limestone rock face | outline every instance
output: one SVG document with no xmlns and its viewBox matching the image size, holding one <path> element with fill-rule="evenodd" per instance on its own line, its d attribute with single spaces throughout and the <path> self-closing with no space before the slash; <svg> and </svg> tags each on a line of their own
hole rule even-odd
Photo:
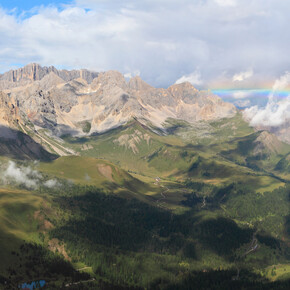
<svg viewBox="0 0 290 290">
<path fill-rule="evenodd" d="M 20 68 L 16 70 L 12 70 L 6 73 L 4 73 L 0 79 L 1 80 L 11 82 L 19 82 L 23 80 L 28 80 L 33 81 L 42 79 L 43 77 L 51 71 L 55 70 L 54 66 L 49 68 L 45 67 L 43 68 L 39 65 L 34 63 L 26 66 L 22 68 Z"/>
<path fill-rule="evenodd" d="M 0 76 L 0 89 L 6 89 L 15 87 L 25 85 L 32 82 L 42 80 L 43 78 L 51 73 L 53 73 L 58 76 L 62 79 L 67 82 L 75 79 L 80 78 L 84 79 L 86 82 L 91 83 L 93 79 L 97 77 L 98 73 L 85 70 L 74 70 L 70 71 L 66 70 L 58 70 L 53 66 L 47 67 L 43 67 L 36 63 L 32 63 L 25 66 L 16 70 L 11 70 L 7 72 Z"/>
<path fill-rule="evenodd" d="M 131 78 L 127 83 L 122 73 L 115 71 L 111 71 L 100 73 L 93 73 L 86 70 L 74 71 L 58 70 L 53 67 L 42 67 L 36 64 L 32 64 L 23 68 L 6 73 L 0 77 L 0 86 L 7 88 L 3 91 L 9 96 L 9 100 L 35 125 L 52 130 L 56 134 L 63 134 L 70 133 L 76 135 L 92 134 L 106 131 L 124 124 L 134 117 L 144 123 L 149 123 L 162 128 L 167 118 L 181 119 L 190 122 L 207 121 L 230 117 L 236 114 L 236 109 L 234 105 L 224 102 L 218 97 L 209 92 L 199 91 L 189 83 L 174 85 L 166 89 L 152 87 L 139 77 Z"/>
<path fill-rule="evenodd" d="M 154 88 L 152 87 L 141 79 L 139 76 L 135 76 L 129 80 L 128 85 L 129 89 L 137 91 L 144 91 L 149 90 Z"/>
<path fill-rule="evenodd" d="M 9 139 L 15 139 L 16 135 L 16 133 L 12 130 L 17 127 L 17 123 L 21 121 L 21 117 L 19 109 L 17 106 L 16 102 L 12 99 L 6 94 L 2 92 L 0 92 L 0 138 Z"/>
</svg>

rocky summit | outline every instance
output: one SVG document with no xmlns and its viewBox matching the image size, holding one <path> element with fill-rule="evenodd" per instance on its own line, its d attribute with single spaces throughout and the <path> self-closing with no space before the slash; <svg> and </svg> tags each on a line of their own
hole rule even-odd
<svg viewBox="0 0 290 290">
<path fill-rule="evenodd" d="M 85 70 L 58 70 L 54 67 L 42 67 L 37 64 L 30 64 L 25 67 L 7 72 L 0 76 L 0 87 L 13 107 L 17 109 L 23 116 L 22 121 L 31 123 L 38 127 L 52 130 L 57 135 L 67 134 L 80 135 L 98 133 L 106 131 L 124 124 L 133 118 L 137 118 L 141 123 L 148 124 L 162 129 L 165 121 L 170 118 L 184 120 L 190 123 L 201 121 L 208 121 L 235 116 L 237 110 L 234 105 L 224 102 L 218 97 L 208 91 L 199 91 L 189 83 L 175 84 L 166 89 L 152 87 L 137 76 L 132 78 L 128 82 L 120 72 L 112 71 L 98 73 Z"/>
</svg>

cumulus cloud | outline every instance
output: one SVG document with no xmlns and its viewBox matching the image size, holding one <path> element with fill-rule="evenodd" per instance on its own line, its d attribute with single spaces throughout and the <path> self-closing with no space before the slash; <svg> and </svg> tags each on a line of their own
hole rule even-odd
<svg viewBox="0 0 290 290">
<path fill-rule="evenodd" d="M 41 174 L 38 172 L 34 170 L 29 167 L 17 167 L 16 163 L 12 161 L 9 161 L 8 166 L 6 170 L 3 175 L 3 179 L 7 182 L 12 181 L 18 184 L 23 185 L 28 188 L 33 189 L 37 187 L 40 178 L 42 178 Z"/>
<path fill-rule="evenodd" d="M 233 98 L 236 99 L 243 99 L 251 97 L 252 93 L 251 91 L 237 91 L 233 93 Z"/>
<path fill-rule="evenodd" d="M 43 65 L 54 65 L 59 68 L 86 68 L 98 71 L 116 69 L 124 73 L 140 71 L 143 79 L 152 85 L 165 87 L 171 84 L 182 75 L 191 75 L 193 67 L 198 67 L 203 78 L 204 87 L 211 80 L 215 79 L 226 70 L 231 76 L 243 71 L 245 65 L 253 68 L 256 74 L 274 79 L 285 70 L 289 69 L 289 53 L 290 39 L 284 36 L 288 34 L 290 1 L 280 0 L 253 0 L 250 5 L 247 1 L 235 0 L 193 0 L 150 0 L 138 1 L 126 0 L 122 1 L 110 0 L 78 0 L 60 8 L 52 6 L 37 8 L 31 13 L 18 16 L 0 8 L 0 38 L 5 40 L 0 43 L 0 72 L 32 62 L 37 62 Z"/>
<path fill-rule="evenodd" d="M 124 74 L 124 77 L 128 79 L 129 79 L 135 76 L 140 76 L 140 74 L 141 74 L 139 70 L 134 71 L 132 74 L 132 72 L 128 72 Z"/>
<path fill-rule="evenodd" d="M 290 86 L 290 72 L 287 71 L 285 74 L 275 81 L 273 88 L 273 91 L 281 90 L 285 89 L 289 84 Z"/>
<path fill-rule="evenodd" d="M 269 102 L 265 108 L 261 109 L 256 106 L 246 109 L 244 113 L 247 118 L 250 119 L 250 124 L 253 126 L 263 126 L 275 127 L 280 126 L 284 124 L 288 121 L 289 121 L 290 111 L 290 99 L 288 96 L 288 98 L 282 101 L 278 102 Z"/>
<path fill-rule="evenodd" d="M 42 184 L 44 185 L 44 186 L 48 188 L 52 188 L 59 187 L 60 185 L 60 183 L 55 179 L 50 179 L 52 180 L 48 180 Z"/>
<path fill-rule="evenodd" d="M 235 83 L 235 81 L 239 81 L 240 82 L 245 80 L 253 76 L 253 71 L 254 70 L 250 69 L 249 70 L 235 74 L 232 79 Z"/>
<path fill-rule="evenodd" d="M 239 100 L 233 103 L 238 107 L 243 108 L 244 108 L 248 107 L 251 103 L 251 101 L 249 100 Z"/>
<path fill-rule="evenodd" d="M 56 179 L 53 179 L 45 181 L 41 173 L 34 169 L 29 166 L 25 167 L 26 166 L 19 166 L 13 161 L 9 161 L 6 168 L 2 173 L 2 180 L 7 184 L 13 183 L 19 185 L 23 186 L 29 189 L 36 189 L 40 186 L 42 185 L 48 188 L 52 188 L 57 187 L 61 185 Z"/>
<path fill-rule="evenodd" d="M 289 96 L 283 100 L 278 101 L 275 96 L 275 91 L 283 89 L 290 84 L 290 73 L 286 72 L 283 76 L 276 80 L 272 91 L 269 96 L 267 105 L 263 108 L 259 108 L 258 106 L 254 106 L 249 108 L 244 111 L 244 116 L 249 120 L 252 126 L 264 126 L 275 127 L 280 126 L 286 124 L 290 121 L 290 96 Z"/>
<path fill-rule="evenodd" d="M 199 85 L 203 84 L 203 81 L 202 81 L 200 72 L 196 71 L 188 75 L 185 75 L 178 79 L 175 83 L 178 84 L 185 82 L 189 82 L 194 85 Z"/>
</svg>

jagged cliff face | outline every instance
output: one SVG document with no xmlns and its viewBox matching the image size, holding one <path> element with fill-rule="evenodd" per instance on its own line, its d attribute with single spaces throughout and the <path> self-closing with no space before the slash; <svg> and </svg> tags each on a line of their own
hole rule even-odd
<svg viewBox="0 0 290 290">
<path fill-rule="evenodd" d="M 14 139 L 16 138 L 16 134 L 14 130 L 12 130 L 18 128 L 18 122 L 21 122 L 22 118 L 19 110 L 17 106 L 17 102 L 9 97 L 8 95 L 3 93 L 4 92 L 0 92 L 0 138 L 10 139 Z"/>
<path fill-rule="evenodd" d="M 35 125 L 53 130 L 57 134 L 71 133 L 78 134 L 101 132 L 117 127 L 127 122 L 134 117 L 145 123 L 150 123 L 155 126 L 162 127 L 167 118 L 181 119 L 191 122 L 214 120 L 233 116 L 236 112 L 234 105 L 224 102 L 218 97 L 209 92 L 200 92 L 189 83 L 174 85 L 166 89 L 157 89 L 147 84 L 139 77 L 134 77 L 128 83 L 120 72 L 110 71 L 97 74 L 85 70 L 79 71 L 59 71 L 52 67 L 41 67 L 35 64 L 31 64 L 21 69 L 9 72 L 1 76 L 0 83 L 6 84 L 5 93 L 9 94 L 9 97 L 28 118 Z"/>
<path fill-rule="evenodd" d="M 85 70 L 74 70 L 70 71 L 66 70 L 57 70 L 54 66 L 47 67 L 43 67 L 37 64 L 33 63 L 21 68 L 7 72 L 0 76 L 0 89 L 7 89 L 20 86 L 26 85 L 35 81 L 42 80 L 44 77 L 52 72 L 59 77 L 65 81 L 70 81 L 79 78 L 86 80 L 90 84 L 94 78 L 97 77 L 98 73 Z"/>
</svg>

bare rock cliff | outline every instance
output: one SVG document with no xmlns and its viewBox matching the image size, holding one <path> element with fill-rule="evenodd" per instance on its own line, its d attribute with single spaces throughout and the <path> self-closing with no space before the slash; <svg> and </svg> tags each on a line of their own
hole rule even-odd
<svg viewBox="0 0 290 290">
<path fill-rule="evenodd" d="M 199 91 L 189 83 L 185 83 L 171 86 L 167 89 L 152 87 L 139 77 L 133 77 L 128 83 L 119 71 L 111 71 L 100 73 L 93 73 L 86 70 L 72 71 L 58 70 L 53 67 L 42 67 L 36 64 L 31 64 L 23 68 L 6 73 L 0 77 L 0 85 L 6 84 L 5 93 L 9 95 L 10 100 L 17 104 L 17 108 L 35 125 L 52 130 L 57 134 L 69 133 L 76 134 L 83 134 L 83 124 L 89 124 L 91 129 L 87 134 L 106 131 L 124 124 L 134 117 L 144 123 L 149 123 L 162 128 L 167 118 L 181 119 L 189 122 L 208 121 L 230 117 L 236 114 L 236 109 L 234 105 L 224 102 L 218 97 L 209 92 Z"/>
</svg>

